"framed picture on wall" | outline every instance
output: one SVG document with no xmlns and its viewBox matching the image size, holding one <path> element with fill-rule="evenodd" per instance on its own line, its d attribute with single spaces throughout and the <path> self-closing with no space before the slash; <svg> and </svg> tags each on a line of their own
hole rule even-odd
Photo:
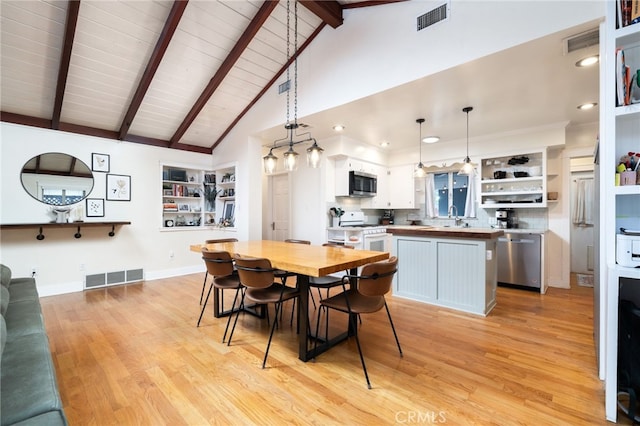
<svg viewBox="0 0 640 426">
<path fill-rule="evenodd" d="M 113 201 L 131 201 L 131 176 L 125 175 L 107 174 L 106 185 L 106 199 Z"/>
<path fill-rule="evenodd" d="M 104 206 L 104 199 L 88 198 L 86 200 L 86 217 L 104 217 L 105 213 Z"/>
<path fill-rule="evenodd" d="M 109 173 L 110 169 L 110 156 L 107 154 L 96 153 L 92 153 L 92 171 L 103 172 Z"/>
</svg>

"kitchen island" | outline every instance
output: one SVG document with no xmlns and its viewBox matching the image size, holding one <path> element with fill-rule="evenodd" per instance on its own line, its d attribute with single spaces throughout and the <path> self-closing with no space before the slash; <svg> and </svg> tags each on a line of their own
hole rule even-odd
<svg viewBox="0 0 640 426">
<path fill-rule="evenodd" d="M 496 248 L 497 238 L 503 235 L 503 231 L 498 229 L 415 226 L 389 226 L 386 231 L 393 234 L 392 254 L 398 256 L 398 271 L 394 279 L 393 291 L 395 296 L 402 297 L 485 316 L 489 313 L 496 303 L 497 273 Z"/>
</svg>

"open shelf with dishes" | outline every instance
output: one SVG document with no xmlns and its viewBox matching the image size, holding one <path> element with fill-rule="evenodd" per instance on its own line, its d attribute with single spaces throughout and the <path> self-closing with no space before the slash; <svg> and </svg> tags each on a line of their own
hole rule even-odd
<svg viewBox="0 0 640 426">
<path fill-rule="evenodd" d="M 547 207 L 546 184 L 546 150 L 535 151 L 482 158 L 480 168 L 480 203 L 482 208 L 500 208 L 504 207 L 517 208 Z"/>
</svg>

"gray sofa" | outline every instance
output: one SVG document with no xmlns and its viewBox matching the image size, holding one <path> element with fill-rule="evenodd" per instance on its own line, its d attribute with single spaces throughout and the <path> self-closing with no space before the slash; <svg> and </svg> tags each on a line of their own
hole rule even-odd
<svg viewBox="0 0 640 426">
<path fill-rule="evenodd" d="M 55 371 L 34 278 L 12 278 L 10 268 L 0 264 L 1 285 L 0 290 L 0 419 L 0 425 L 67 425 L 57 384 Z"/>
</svg>

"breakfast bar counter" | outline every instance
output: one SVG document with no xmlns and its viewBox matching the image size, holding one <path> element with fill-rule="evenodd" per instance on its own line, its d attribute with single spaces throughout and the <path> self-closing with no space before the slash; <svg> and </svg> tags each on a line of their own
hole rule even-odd
<svg viewBox="0 0 640 426">
<path fill-rule="evenodd" d="M 398 269 L 393 286 L 394 296 L 402 297 L 485 316 L 491 311 L 496 304 L 497 272 L 496 249 L 497 238 L 503 234 L 502 230 L 477 228 L 457 228 L 417 226 L 391 226 L 386 231 L 393 234 L 392 254 L 399 257 Z"/>
</svg>

